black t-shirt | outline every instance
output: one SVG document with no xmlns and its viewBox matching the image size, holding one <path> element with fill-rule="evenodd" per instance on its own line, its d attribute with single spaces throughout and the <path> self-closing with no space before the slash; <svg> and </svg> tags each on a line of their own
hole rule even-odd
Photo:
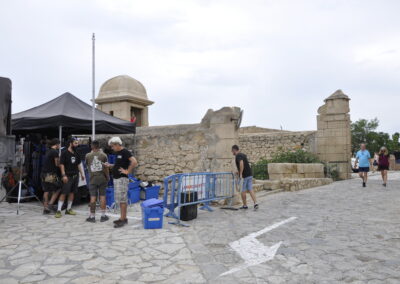
<svg viewBox="0 0 400 284">
<path fill-rule="evenodd" d="M 127 175 L 123 174 L 122 175 L 119 171 L 120 168 L 126 169 L 125 170 L 129 168 L 130 162 L 129 158 L 133 156 L 132 155 L 129 150 L 125 149 L 120 150 L 122 151 L 115 152 L 116 158 L 115 164 L 114 164 L 112 172 L 113 178 L 116 179 L 123 177 L 127 177 Z"/>
<path fill-rule="evenodd" d="M 64 151 L 63 151 L 60 158 L 60 164 L 64 165 L 65 169 L 65 174 L 69 176 L 75 175 L 79 174 L 79 170 L 78 166 L 81 162 L 81 160 L 80 156 L 77 152 L 71 153 L 68 149 Z"/>
<path fill-rule="evenodd" d="M 58 150 L 51 148 L 46 152 L 46 153 L 44 158 L 42 170 L 43 173 L 48 173 L 57 174 L 58 172 L 58 168 L 55 163 L 55 158 L 59 158 L 59 154 Z"/>
<path fill-rule="evenodd" d="M 242 177 L 245 178 L 251 176 L 252 176 L 252 174 L 250 166 L 246 155 L 242 153 L 238 153 L 235 158 L 236 165 L 240 175 L 240 161 L 243 161 L 244 165 L 243 174 L 242 172 Z"/>
</svg>

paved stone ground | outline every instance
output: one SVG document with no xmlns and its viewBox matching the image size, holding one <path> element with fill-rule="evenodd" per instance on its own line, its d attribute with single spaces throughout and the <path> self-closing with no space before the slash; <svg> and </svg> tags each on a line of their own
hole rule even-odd
<svg viewBox="0 0 400 284">
<path fill-rule="evenodd" d="M 166 220 L 163 230 L 145 230 L 141 228 L 139 209 L 137 205 L 130 208 L 130 225 L 121 229 L 113 229 L 111 223 L 85 224 L 85 207 L 78 208 L 83 214 L 76 216 L 64 216 L 59 221 L 52 216 L 40 216 L 40 209 L 33 204 L 22 205 L 22 215 L 16 216 L 15 205 L 0 204 L 0 283 L 145 283 L 149 282 L 164 283 L 400 283 L 400 173 L 390 173 L 389 186 L 383 189 L 378 175 L 372 176 L 367 188 L 362 188 L 360 179 L 338 182 L 322 187 L 295 192 L 286 192 L 265 196 L 259 195 L 261 207 L 258 211 L 226 211 L 217 208 L 213 213 L 200 211 L 197 219 L 188 223 L 188 228 L 169 225 Z M 297 219 L 258 237 L 259 241 L 267 247 L 283 241 L 274 259 L 268 262 L 248 268 L 226 276 L 220 274 L 243 262 L 239 255 L 229 249 L 229 243 L 290 217 L 297 217 Z"/>
</svg>

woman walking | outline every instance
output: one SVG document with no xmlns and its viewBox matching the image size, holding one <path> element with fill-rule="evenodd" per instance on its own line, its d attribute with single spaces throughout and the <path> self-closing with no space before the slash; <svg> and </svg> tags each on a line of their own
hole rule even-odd
<svg viewBox="0 0 400 284">
<path fill-rule="evenodd" d="M 387 175 L 389 168 L 389 156 L 390 158 L 388 151 L 386 147 L 381 147 L 380 152 L 379 150 L 378 169 L 381 173 L 383 181 L 383 186 L 386 187 L 387 183 Z"/>
</svg>

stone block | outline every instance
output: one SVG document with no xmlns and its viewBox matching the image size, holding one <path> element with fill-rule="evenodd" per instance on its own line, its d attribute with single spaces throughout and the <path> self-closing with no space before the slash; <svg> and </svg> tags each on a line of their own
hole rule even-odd
<svg viewBox="0 0 400 284">
<path fill-rule="evenodd" d="M 268 172 L 271 173 L 277 173 L 288 174 L 297 173 L 297 169 L 296 164 L 290 163 L 272 163 L 268 164 Z"/>
</svg>

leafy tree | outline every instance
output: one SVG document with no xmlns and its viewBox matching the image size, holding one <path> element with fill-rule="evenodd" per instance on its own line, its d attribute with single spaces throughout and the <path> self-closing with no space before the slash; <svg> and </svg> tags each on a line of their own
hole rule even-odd
<svg viewBox="0 0 400 284">
<path fill-rule="evenodd" d="M 390 153 L 400 150 L 399 138 L 400 134 L 396 133 L 391 136 L 387 133 L 383 132 L 377 132 L 376 130 L 379 125 L 379 120 L 376 118 L 369 120 L 365 119 L 361 119 L 351 124 L 352 148 L 352 153 L 357 152 L 361 143 L 367 144 L 367 148 L 370 152 L 372 156 L 374 152 L 379 152 L 379 150 L 382 146 L 386 146 Z"/>
</svg>

